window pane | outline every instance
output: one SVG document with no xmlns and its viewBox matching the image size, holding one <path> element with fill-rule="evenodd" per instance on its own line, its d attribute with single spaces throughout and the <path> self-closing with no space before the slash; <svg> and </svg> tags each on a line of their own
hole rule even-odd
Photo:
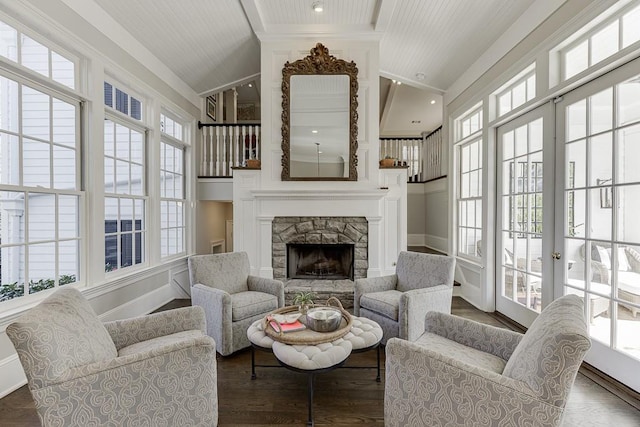
<svg viewBox="0 0 640 427">
<path fill-rule="evenodd" d="M 508 92 L 500 96 L 498 101 L 499 115 L 502 115 L 510 111 L 511 111 L 511 93 L 509 90 Z"/>
<path fill-rule="evenodd" d="M 116 89 L 116 110 L 117 110 L 127 115 L 128 115 L 128 94 L 124 92 L 117 88 Z"/>
<path fill-rule="evenodd" d="M 53 187 L 59 189 L 63 189 L 76 190 L 76 151 L 65 147 L 53 146 L 53 176 L 54 180 Z"/>
<path fill-rule="evenodd" d="M 22 130 L 25 135 L 49 141 L 50 137 L 50 97 L 47 95 L 29 87 L 22 85 Z"/>
<path fill-rule="evenodd" d="M 20 185 L 20 172 L 19 167 L 20 155 L 18 141 L 18 137 L 0 132 L 0 184 L 11 185 Z"/>
<path fill-rule="evenodd" d="M 594 239 L 611 240 L 612 214 L 612 188 L 608 186 L 589 190 L 590 204 L 590 213 L 591 233 L 590 237 Z"/>
<path fill-rule="evenodd" d="M 60 239 L 75 238 L 79 238 L 79 200 L 78 196 L 72 196 L 60 195 L 58 198 L 58 231 Z"/>
<path fill-rule="evenodd" d="M 126 127 L 116 123 L 116 157 L 123 160 L 129 160 L 130 158 L 130 129 Z"/>
<path fill-rule="evenodd" d="M 617 136 L 617 179 L 618 183 L 623 183 L 640 182 L 640 169 L 637 161 L 640 157 L 640 125 L 635 125 L 618 131 Z"/>
<path fill-rule="evenodd" d="M 617 187 L 617 192 L 618 222 L 617 227 L 618 233 L 618 240 L 636 244 L 640 244 L 640 229 L 638 226 L 638 212 L 640 212 L 640 185 L 630 185 Z"/>
<path fill-rule="evenodd" d="M 52 113 L 53 117 L 53 142 L 57 144 L 65 145 L 69 147 L 75 148 L 76 144 L 76 110 L 75 106 L 57 99 L 53 98 L 53 109 Z"/>
<path fill-rule="evenodd" d="M 640 76 L 618 85 L 617 84 L 618 94 L 619 126 L 635 122 L 640 121 Z"/>
<path fill-rule="evenodd" d="M 131 161 L 141 164 L 143 163 L 143 134 L 135 130 L 131 130 L 131 134 L 130 138 L 131 142 Z"/>
<path fill-rule="evenodd" d="M 618 39 L 619 32 L 618 27 L 618 21 L 616 20 L 600 31 L 592 36 L 591 41 L 591 65 L 595 64 L 617 52 L 619 44 Z"/>
<path fill-rule="evenodd" d="M 0 54 L 6 58 L 12 61 L 17 62 L 17 31 L 12 27 L 0 21 Z"/>
<path fill-rule="evenodd" d="M 568 79 L 584 70 L 588 67 L 588 41 L 586 40 L 567 52 L 566 52 L 564 60 L 565 74 L 564 78 Z"/>
<path fill-rule="evenodd" d="M 17 82 L 0 76 L 0 98 L 3 100 L 0 103 L 0 129 L 18 133 L 18 119 L 19 105 L 18 103 L 19 91 Z"/>
<path fill-rule="evenodd" d="M 567 140 L 571 141 L 576 139 L 585 137 L 587 133 L 586 130 L 586 100 L 582 100 L 567 107 Z"/>
<path fill-rule="evenodd" d="M 590 97 L 590 121 L 591 127 L 590 134 L 593 134 L 612 129 L 613 119 L 613 90 L 610 88 Z"/>
<path fill-rule="evenodd" d="M 59 251 L 59 262 L 58 266 L 59 272 L 59 285 L 63 285 L 76 282 L 79 280 L 79 240 L 70 240 L 68 241 L 62 241 L 58 243 Z"/>
<path fill-rule="evenodd" d="M 23 181 L 25 186 L 41 186 L 47 188 L 51 188 L 50 171 L 50 144 L 24 138 L 23 143 Z"/>
<path fill-rule="evenodd" d="M 622 18 L 622 24 L 623 28 L 622 33 L 622 42 L 623 49 L 630 45 L 640 40 L 640 7 L 636 7 L 636 8 L 628 12 Z"/>
<path fill-rule="evenodd" d="M 113 87 L 110 83 L 104 82 L 104 102 L 106 106 L 113 107 Z"/>
<path fill-rule="evenodd" d="M 587 194 L 586 190 L 576 190 L 572 191 L 566 192 L 567 213 L 565 225 L 565 229 L 571 237 L 586 237 L 586 194 Z"/>
<path fill-rule="evenodd" d="M 21 36 L 21 61 L 22 65 L 47 77 L 49 77 L 49 49 L 36 41 L 23 34 Z"/>
<path fill-rule="evenodd" d="M 599 186 L 612 184 L 612 155 L 613 151 L 612 142 L 612 133 L 607 133 L 589 139 L 590 151 L 590 164 L 591 176 L 590 185 L 595 185 Z"/>
<path fill-rule="evenodd" d="M 143 167 L 138 165 L 132 164 L 131 167 L 131 189 L 130 194 L 135 195 L 143 195 L 143 184 L 144 186 L 143 177 Z"/>
<path fill-rule="evenodd" d="M 528 127 L 529 126 L 525 125 L 515 129 L 515 156 L 522 156 L 528 152 Z"/>
<path fill-rule="evenodd" d="M 142 200 L 136 199 L 134 203 L 135 213 L 135 230 L 142 230 L 145 228 L 144 225 L 144 214 L 145 216 L 144 207 L 144 203 Z"/>
<path fill-rule="evenodd" d="M 583 139 L 566 145 L 566 151 L 567 163 L 572 163 L 574 166 L 573 174 L 572 176 L 573 180 L 570 179 L 569 173 L 570 171 L 568 167 L 566 170 L 567 175 L 565 178 L 566 188 L 578 188 L 586 186 L 586 141 Z"/>
<path fill-rule="evenodd" d="M 513 88 L 513 108 L 516 108 L 526 102 L 526 82 L 522 82 Z"/>
<path fill-rule="evenodd" d="M 540 151 L 542 150 L 543 140 L 543 122 L 541 118 L 529 123 L 529 143 L 530 147 L 529 149 L 531 152 Z"/>
<path fill-rule="evenodd" d="M 52 79 L 66 86 L 71 88 L 75 88 L 75 64 L 71 61 L 64 57 L 52 51 L 51 53 L 52 69 Z"/>
<path fill-rule="evenodd" d="M 24 277 L 20 274 L 25 264 L 24 247 L 17 246 L 11 247 L 2 247 L 0 250 L 0 256 L 3 261 L 3 267 L 1 271 L 2 274 L 0 286 L 0 302 L 18 297 L 24 295 Z"/>
<path fill-rule="evenodd" d="M 130 185 L 131 180 L 129 174 L 129 163 L 121 160 L 116 160 L 116 193 L 121 194 L 131 194 Z"/>
<path fill-rule="evenodd" d="M 29 278 L 29 293 L 33 294 L 44 290 L 53 288 L 55 283 L 55 257 L 51 256 L 55 253 L 55 242 L 31 245 L 28 247 L 29 257 L 29 266 L 28 270 Z"/>
<path fill-rule="evenodd" d="M 25 198 L 25 193 L 21 192 L 4 191 L 0 193 L 0 231 L 1 245 L 7 245 L 21 243 L 25 242 L 23 222 L 25 206 L 24 202 Z M 10 258 L 6 258 L 2 254 L 3 266 L 2 271 L 3 283 L 6 283 L 5 279 L 5 267 L 15 264 L 7 262 Z"/>
<path fill-rule="evenodd" d="M 47 240 L 51 240 L 55 239 L 56 224 L 55 223 L 55 194 L 33 193 L 29 193 L 28 206 L 28 230 L 30 242 Z"/>
</svg>

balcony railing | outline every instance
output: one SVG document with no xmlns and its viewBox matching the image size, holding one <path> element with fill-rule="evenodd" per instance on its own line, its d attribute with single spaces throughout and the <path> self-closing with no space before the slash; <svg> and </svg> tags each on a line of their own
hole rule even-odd
<svg viewBox="0 0 640 427">
<path fill-rule="evenodd" d="M 202 129 L 202 137 L 200 149 L 200 158 L 199 177 L 232 177 L 232 167 L 241 167 L 247 165 L 247 160 L 254 159 L 260 159 L 261 145 L 261 127 L 259 123 L 228 124 L 206 124 L 199 122 L 198 126 Z"/>
<path fill-rule="evenodd" d="M 408 166 L 408 182 L 419 182 L 423 181 L 423 138 L 380 138 L 380 159 L 389 158 L 395 159 L 399 166 Z"/>
<path fill-rule="evenodd" d="M 426 136 L 424 142 L 425 171 L 424 176 L 424 181 L 429 181 L 444 177 L 445 175 L 443 167 L 443 154 L 442 131 L 442 126 L 441 126 Z"/>
</svg>

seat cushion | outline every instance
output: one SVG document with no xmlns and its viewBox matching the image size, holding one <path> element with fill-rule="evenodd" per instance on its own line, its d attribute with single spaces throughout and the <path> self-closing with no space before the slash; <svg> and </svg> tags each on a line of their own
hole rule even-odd
<svg viewBox="0 0 640 427">
<path fill-rule="evenodd" d="M 58 379 L 69 369 L 117 357 L 116 347 L 107 330 L 97 316 L 88 302 L 76 288 L 66 287 L 58 290 L 35 307 L 27 312 L 7 327 L 7 334 L 15 346 L 32 388 L 39 388 Z"/>
<path fill-rule="evenodd" d="M 253 291 L 247 291 L 231 294 L 232 308 L 232 321 L 234 322 L 249 318 L 258 315 L 267 313 L 278 308 L 277 296 L 261 292 Z"/>
<path fill-rule="evenodd" d="M 197 338 L 205 336 L 203 332 L 199 330 L 189 330 L 154 338 L 149 340 L 143 341 L 124 347 L 119 350 L 118 355 L 120 357 L 143 352 L 151 350 L 155 348 L 161 347 L 186 340 Z"/>
<path fill-rule="evenodd" d="M 492 354 L 481 351 L 464 345 L 433 333 L 425 332 L 418 339 L 415 343 L 435 352 L 452 357 L 464 363 L 500 374 L 502 373 L 506 364 L 505 360 Z"/>
<path fill-rule="evenodd" d="M 353 351 L 357 351 L 367 349 L 379 343 L 382 339 L 383 335 L 383 331 L 380 325 L 374 321 L 363 317 L 358 317 L 354 316 L 352 320 L 352 326 L 350 332 L 342 338 L 345 340 L 351 342 Z"/>
<path fill-rule="evenodd" d="M 251 324 L 247 331 L 247 336 L 250 342 L 254 345 L 263 348 L 267 349 L 271 349 L 273 345 L 274 341 L 271 337 L 266 334 L 263 327 L 263 319 L 259 319 Z"/>
<path fill-rule="evenodd" d="M 396 321 L 398 320 L 399 305 L 402 294 L 402 292 L 395 290 L 389 290 L 387 291 L 367 293 L 363 295 L 360 300 L 360 307 L 364 308 L 379 314 Z"/>
</svg>

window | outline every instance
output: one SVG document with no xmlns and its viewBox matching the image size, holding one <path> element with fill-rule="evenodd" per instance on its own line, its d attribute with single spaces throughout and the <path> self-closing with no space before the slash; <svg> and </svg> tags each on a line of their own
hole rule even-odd
<svg viewBox="0 0 640 427">
<path fill-rule="evenodd" d="M 498 117 L 499 117 L 513 110 L 536 97 L 536 86 L 535 63 L 534 63 L 505 85 L 505 87 L 497 92 L 496 97 L 497 101 Z"/>
<path fill-rule="evenodd" d="M 458 181 L 456 190 L 457 226 L 457 254 L 464 256 L 476 258 L 480 257 L 480 243 L 482 239 L 482 196 L 483 192 L 482 175 L 482 159 L 483 145 L 481 133 L 483 117 L 482 104 L 478 104 L 455 121 L 455 138 L 457 159 L 456 172 Z"/>
<path fill-rule="evenodd" d="M 480 251 L 478 245 L 482 238 L 482 139 L 477 139 L 459 146 L 460 157 L 459 171 L 458 210 L 458 253 L 473 256 L 479 256 Z"/>
<path fill-rule="evenodd" d="M 104 101 L 105 105 L 127 116 L 139 121 L 142 120 L 142 102 L 138 99 L 131 95 L 129 90 L 120 87 L 116 87 L 111 83 L 104 81 Z"/>
<path fill-rule="evenodd" d="M 625 48 L 640 41 L 640 6 L 623 9 L 613 14 L 604 12 L 612 16 L 596 26 L 590 25 L 582 30 L 583 35 L 573 40 L 566 41 L 563 46 L 554 50 L 560 53 L 560 58 L 562 70 L 562 81 L 566 80 L 586 70 L 590 67 L 610 57 Z"/>
<path fill-rule="evenodd" d="M 0 302 L 79 280 L 81 241 L 79 227 L 83 194 L 80 189 L 79 146 L 79 101 L 52 91 L 49 87 L 28 84 L 20 78 L 4 76 L 0 68 L 0 184 L 2 188 L 0 195 Z M 50 57 L 51 51 L 45 48 L 40 53 L 43 59 Z"/>
<path fill-rule="evenodd" d="M 161 258 L 185 253 L 185 211 L 186 201 L 184 187 L 185 183 L 184 162 L 184 138 L 183 125 L 163 112 L 161 116 L 161 165 L 160 169 L 161 195 Z"/>
<path fill-rule="evenodd" d="M 105 207 L 105 271 L 109 272 L 145 262 L 144 248 L 146 227 L 145 216 L 146 199 L 145 170 L 145 130 L 120 121 L 107 115 L 104 126 L 104 163 Z"/>
<path fill-rule="evenodd" d="M 76 87 L 76 59 L 70 59 L 71 55 L 63 54 L 61 50 L 50 48 L 21 32 L 7 23 L 0 21 L 0 56 L 19 64 L 35 72 L 44 76 L 53 81 L 61 84 L 73 89 Z"/>
</svg>

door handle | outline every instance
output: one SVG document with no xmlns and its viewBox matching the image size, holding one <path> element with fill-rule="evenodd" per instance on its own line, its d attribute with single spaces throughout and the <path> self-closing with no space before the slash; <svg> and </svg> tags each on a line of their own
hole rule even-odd
<svg viewBox="0 0 640 427">
<path fill-rule="evenodd" d="M 561 259 L 561 253 L 559 252 L 553 252 L 552 254 L 552 258 L 555 260 L 557 260 Z"/>
</svg>

